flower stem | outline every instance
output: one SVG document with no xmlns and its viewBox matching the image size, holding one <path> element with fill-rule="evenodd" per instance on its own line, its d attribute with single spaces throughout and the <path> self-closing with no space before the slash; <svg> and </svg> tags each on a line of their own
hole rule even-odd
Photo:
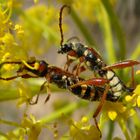
<svg viewBox="0 0 140 140">
<path fill-rule="evenodd" d="M 102 4 L 103 3 L 106 10 L 110 18 L 110 20 L 114 29 L 115 29 L 117 38 L 118 38 L 119 48 L 120 59 L 122 60 L 125 59 L 125 55 L 126 51 L 125 53 L 126 49 L 125 38 L 124 32 L 123 32 L 117 17 L 114 12 L 110 3 L 109 0 L 102 0 Z"/>
<path fill-rule="evenodd" d="M 108 130 L 107 140 L 112 140 L 112 138 L 114 130 L 114 122 L 110 120 L 109 123 L 109 132 Z"/>
<path fill-rule="evenodd" d="M 18 127 L 20 126 L 18 123 L 14 122 L 1 119 L 0 118 L 0 123 L 1 123 L 13 126 Z"/>
<path fill-rule="evenodd" d="M 70 113 L 77 109 L 78 108 L 88 105 L 86 104 L 88 103 L 81 101 L 77 103 L 72 103 L 64 107 L 63 108 L 58 110 L 54 112 L 50 115 L 48 117 L 48 115 L 40 119 L 40 120 L 42 123 L 43 124 L 50 122 L 60 117 L 64 114 L 65 114 L 65 115 Z"/>
</svg>

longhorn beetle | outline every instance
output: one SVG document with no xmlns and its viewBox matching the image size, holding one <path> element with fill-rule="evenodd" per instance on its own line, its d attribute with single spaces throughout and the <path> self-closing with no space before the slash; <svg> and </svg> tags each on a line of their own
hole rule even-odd
<svg viewBox="0 0 140 140">
<path fill-rule="evenodd" d="M 62 26 L 62 15 L 64 8 L 70 8 L 69 6 L 65 5 L 63 5 L 60 10 L 59 26 L 60 30 L 61 38 L 60 44 L 61 48 L 58 51 L 58 53 L 65 54 L 63 53 L 67 54 L 67 61 L 64 68 L 65 68 L 67 71 L 70 65 L 75 59 L 79 59 L 80 62 L 74 67 L 73 71 L 76 70 L 76 75 L 79 75 L 80 72 L 86 69 L 86 68 L 80 66 L 82 62 L 83 63 L 84 63 L 87 68 L 94 72 L 94 73 L 99 75 L 99 76 L 109 80 L 109 84 L 110 88 L 109 90 L 113 93 L 114 99 L 114 100 L 118 100 L 121 97 L 122 93 L 123 92 L 132 93 L 134 89 L 135 88 L 130 88 L 126 86 L 116 74 L 113 70 L 114 69 L 119 69 L 128 67 L 132 67 L 132 71 L 133 70 L 133 66 L 136 65 L 140 64 L 140 61 L 128 60 L 123 61 L 109 66 L 107 66 L 98 52 L 94 49 L 82 44 L 83 43 L 76 42 L 78 43 L 70 42 L 63 44 L 64 40 Z M 132 81 L 134 81 L 134 77 L 132 73 Z"/>
<path fill-rule="evenodd" d="M 109 86 L 105 84 L 108 83 L 108 80 L 103 78 L 98 78 L 85 80 L 69 72 L 55 66 L 50 65 L 44 61 L 42 60 L 34 60 L 36 59 L 28 61 L 18 61 L 4 62 L 0 64 L 0 68 L 2 68 L 2 66 L 8 64 L 12 64 L 19 65 L 19 69 L 17 71 L 16 75 L 11 77 L 3 78 L 5 77 L 0 77 L 0 80 L 5 80 L 7 81 L 15 79 L 19 77 L 24 78 L 35 78 L 44 77 L 47 79 L 46 80 L 42 85 L 40 89 L 40 91 L 43 89 L 47 82 L 47 86 L 49 89 L 49 83 L 53 83 L 57 85 L 58 87 L 63 89 L 67 89 L 73 93 L 74 94 L 80 97 L 80 98 L 92 101 L 100 101 L 100 103 L 95 112 L 93 116 L 95 121 L 96 127 L 100 130 L 97 123 L 96 118 L 100 111 L 102 107 L 105 100 L 105 99 L 109 101 L 116 101 L 114 98 L 113 94 L 110 90 L 109 92 Z M 30 102 L 30 104 L 36 104 L 38 100 L 39 96 L 39 92 L 35 101 L 36 102 Z M 49 92 L 48 95 L 45 101 L 45 102 L 49 100 L 50 94 Z"/>
<path fill-rule="evenodd" d="M 45 77 L 46 79 L 46 81 L 41 85 L 40 90 L 40 91 L 43 90 L 46 84 L 48 89 L 49 89 L 49 83 L 51 83 L 56 84 L 59 88 L 63 89 L 67 89 L 76 95 L 83 99 L 91 101 L 100 101 L 100 102 L 93 116 L 96 126 L 100 132 L 101 132 L 98 126 L 98 124 L 96 118 L 100 112 L 105 101 L 106 100 L 114 102 L 117 100 L 114 97 L 114 93 L 110 90 L 109 89 L 108 80 L 103 78 L 94 78 L 86 80 L 77 76 L 76 76 L 73 74 L 58 67 L 50 65 L 44 61 L 42 60 L 37 60 L 33 59 L 35 60 L 23 61 L 16 61 L 4 62 L 0 64 L 0 68 L 1 70 L 2 66 L 8 64 L 19 65 L 19 67 L 15 76 L 9 77 L 0 77 L 0 80 L 5 80 L 7 81 L 15 79 L 19 77 L 27 79 L 28 78 L 34 78 Z M 40 92 L 37 95 L 36 99 L 34 102 L 30 102 L 30 104 L 35 104 L 38 102 L 39 94 Z M 45 101 L 46 102 L 48 101 L 50 97 L 50 93 L 48 93 L 48 95 Z"/>
</svg>

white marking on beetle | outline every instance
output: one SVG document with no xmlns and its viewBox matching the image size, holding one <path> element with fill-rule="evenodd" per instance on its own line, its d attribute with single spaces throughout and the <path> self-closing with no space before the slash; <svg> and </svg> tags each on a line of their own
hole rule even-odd
<svg viewBox="0 0 140 140">
<path fill-rule="evenodd" d="M 85 94 L 87 89 L 87 85 L 83 85 L 81 86 L 82 88 L 81 96 L 82 98 Z"/>
<path fill-rule="evenodd" d="M 62 80 L 65 80 L 67 77 L 65 74 L 62 78 Z"/>
<path fill-rule="evenodd" d="M 71 86 L 72 85 L 74 84 L 70 77 L 68 77 L 68 80 Z"/>
<path fill-rule="evenodd" d="M 111 79 L 114 75 L 114 72 L 110 71 L 107 71 L 107 75 L 106 73 L 107 79 Z"/>
<path fill-rule="evenodd" d="M 88 50 L 85 50 L 84 52 L 84 56 L 87 56 L 88 52 L 89 54 Z"/>
<path fill-rule="evenodd" d="M 114 92 L 122 90 L 122 85 L 120 83 L 114 87 L 111 88 L 113 92 L 114 90 Z"/>
<path fill-rule="evenodd" d="M 113 77 L 113 78 L 109 83 L 110 86 L 114 86 L 115 85 L 120 81 L 118 77 L 114 76 L 116 77 Z"/>
<path fill-rule="evenodd" d="M 117 92 L 116 92 L 113 94 L 117 97 L 121 96 L 121 92 L 119 91 Z"/>
<path fill-rule="evenodd" d="M 97 62 L 101 62 L 101 61 L 98 57 Z"/>
</svg>

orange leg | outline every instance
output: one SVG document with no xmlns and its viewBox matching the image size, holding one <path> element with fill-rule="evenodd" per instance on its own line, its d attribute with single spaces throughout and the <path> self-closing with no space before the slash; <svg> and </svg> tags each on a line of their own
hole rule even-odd
<svg viewBox="0 0 140 140">
<path fill-rule="evenodd" d="M 79 76 L 80 73 L 84 71 L 85 71 L 85 67 L 80 65 L 84 62 L 84 59 L 85 61 L 84 57 L 80 57 L 79 60 L 80 62 L 76 65 L 73 67 L 72 72 L 73 74 L 75 71 L 75 75 L 78 76 Z"/>
<path fill-rule="evenodd" d="M 44 103 L 48 102 L 49 98 L 50 100 L 51 93 L 50 95 L 51 91 L 50 93 L 49 83 L 47 83 L 47 94 L 48 94 L 46 98 Z"/>
<path fill-rule="evenodd" d="M 79 60 L 80 61 L 78 65 L 77 66 L 76 75 L 79 76 L 80 71 L 80 67 L 83 62 L 84 62 L 85 58 L 84 57 L 80 57 Z"/>
<path fill-rule="evenodd" d="M 70 64 L 74 61 L 72 60 L 67 58 L 67 61 L 64 67 L 64 70 L 68 71 Z"/>
<path fill-rule="evenodd" d="M 109 89 L 109 85 L 107 85 L 104 92 L 100 102 L 96 110 L 93 115 L 94 121 L 96 126 L 100 133 L 100 137 L 102 137 L 102 134 L 100 129 L 98 125 L 98 123 L 96 119 L 102 108 L 105 102 L 107 94 Z"/>
<path fill-rule="evenodd" d="M 79 83 L 74 84 L 71 86 L 69 87 L 73 88 L 81 85 L 87 84 L 86 85 L 101 86 L 102 86 L 110 82 L 106 79 L 102 78 L 93 78 L 91 79 L 86 80 L 82 81 L 77 82 Z"/>
<path fill-rule="evenodd" d="M 76 52 L 72 50 L 73 51 L 70 51 L 67 55 L 67 61 L 64 67 L 64 70 L 68 71 L 68 69 L 70 65 L 77 57 L 77 56 Z"/>
<path fill-rule="evenodd" d="M 47 90 L 48 92 L 49 84 L 48 86 L 48 81 L 46 81 L 41 85 L 40 90 L 38 93 L 36 98 L 35 101 L 32 101 L 32 100 L 28 103 L 31 105 L 37 104 L 38 102 L 38 101 L 41 91 L 43 91 L 46 85 L 47 82 Z M 48 94 L 45 100 L 45 103 L 49 100 L 50 96 L 50 94 Z"/>
<path fill-rule="evenodd" d="M 134 75 L 134 67 L 132 67 L 131 71 L 132 83 L 132 87 L 135 88 L 135 84 Z"/>
<path fill-rule="evenodd" d="M 140 65 L 140 61 L 130 60 L 124 60 L 126 61 L 122 61 L 111 65 L 109 65 L 102 68 L 106 70 L 117 69 L 121 69 L 129 67 L 132 67 L 136 65 Z"/>
<path fill-rule="evenodd" d="M 77 68 L 78 70 L 77 65 L 77 64 L 73 67 L 72 72 L 72 73 L 76 73 L 73 75 L 79 76 L 80 73 L 85 71 L 86 69 L 86 67 L 84 66 L 79 67 L 78 74 L 77 72 Z"/>
</svg>

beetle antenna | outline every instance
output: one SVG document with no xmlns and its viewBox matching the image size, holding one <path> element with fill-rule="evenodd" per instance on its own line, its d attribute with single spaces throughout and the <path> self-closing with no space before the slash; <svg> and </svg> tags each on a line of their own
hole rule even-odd
<svg viewBox="0 0 140 140">
<path fill-rule="evenodd" d="M 61 37 L 60 45 L 62 46 L 64 41 L 63 29 L 62 28 L 62 17 L 63 11 L 65 8 L 69 8 L 70 11 L 70 7 L 67 5 L 63 5 L 60 10 L 59 17 L 59 26 Z"/>
</svg>

